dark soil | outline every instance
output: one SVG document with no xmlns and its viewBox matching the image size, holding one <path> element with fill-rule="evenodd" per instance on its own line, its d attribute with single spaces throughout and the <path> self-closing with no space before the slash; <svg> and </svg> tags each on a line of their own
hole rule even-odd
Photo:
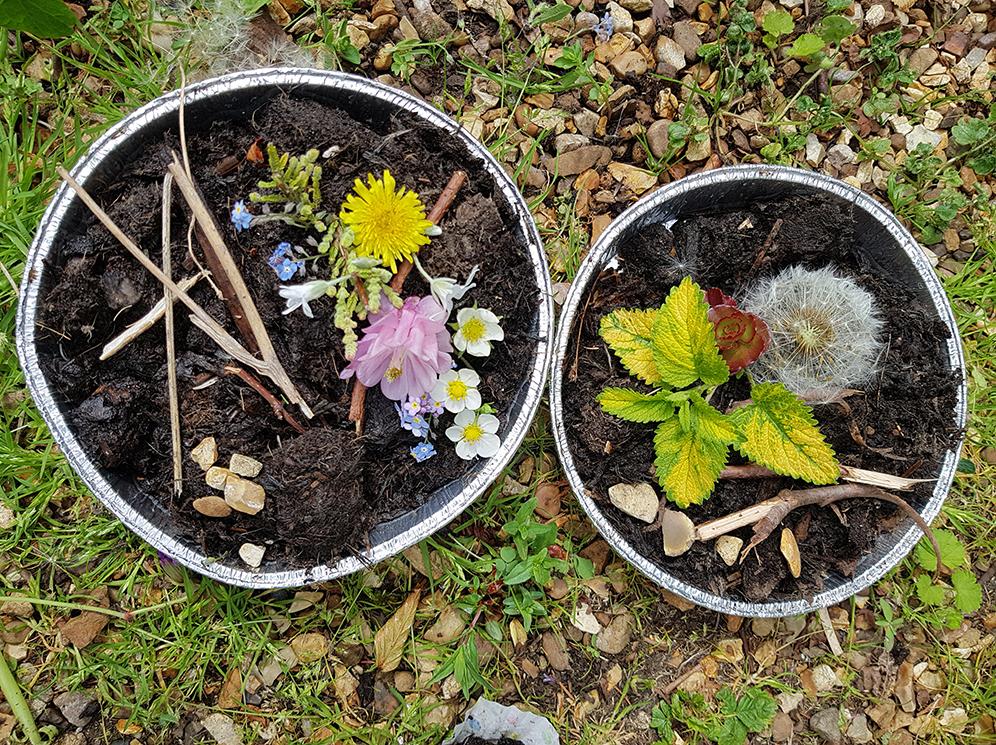
<svg viewBox="0 0 996 745">
<path fill-rule="evenodd" d="M 495 740 L 484 739 L 475 735 L 462 740 L 462 745 L 521 745 L 521 741 L 505 737 Z"/>
<path fill-rule="evenodd" d="M 815 268 L 831 265 L 854 279 L 875 296 L 886 322 L 887 352 L 878 375 L 862 394 L 839 404 L 817 406 L 814 413 L 841 463 L 911 477 L 934 478 L 946 450 L 958 440 L 953 418 L 958 383 L 947 362 L 947 329 L 930 306 L 893 277 L 876 270 L 856 244 L 852 206 L 836 201 L 795 197 L 723 213 L 703 213 L 684 217 L 669 230 L 662 225 L 652 226 L 622 242 L 620 270 L 605 269 L 592 288 L 570 349 L 564 396 L 568 435 L 577 469 L 615 526 L 638 551 L 676 578 L 717 593 L 754 601 L 815 594 L 832 572 L 851 577 L 860 558 L 870 550 L 879 534 L 892 528 L 901 520 L 895 507 L 873 500 L 853 500 L 840 505 L 846 524 L 830 509 L 812 507 L 792 512 L 785 523 L 796 533 L 802 556 L 802 578 L 793 580 L 778 549 L 778 530 L 741 565 L 728 568 L 716 553 L 713 542 L 695 544 L 687 554 L 672 559 L 664 556 L 659 530 L 645 531 L 645 524 L 621 512 L 608 501 L 607 490 L 612 484 L 645 480 L 656 485 L 652 438 L 654 426 L 625 422 L 602 412 L 594 397 L 607 385 L 634 386 L 635 381 L 622 370 L 597 333 L 601 316 L 619 307 L 657 307 L 672 287 L 689 274 L 704 288 L 718 287 L 735 296 L 757 278 L 799 263 Z M 798 484 L 787 478 L 721 481 L 707 502 L 686 511 L 694 522 L 720 517 L 773 496 L 780 489 Z M 741 375 L 719 389 L 712 402 L 720 407 L 749 396 L 749 385 Z M 785 220 L 775 239 L 755 268 L 754 264 L 777 218 Z M 929 498 L 934 485 L 923 484 L 907 497 L 917 507 Z M 734 534 L 749 541 L 749 527 Z M 742 462 L 731 449 L 731 463 Z"/>
<path fill-rule="evenodd" d="M 481 395 L 504 413 L 524 383 L 533 349 L 537 291 L 523 239 L 515 230 L 516 221 L 487 173 L 447 136 L 405 117 L 377 124 L 309 99 L 280 97 L 261 104 L 248 118 L 189 121 L 188 144 L 192 168 L 263 317 L 283 365 L 317 415 L 303 436 L 275 418 L 268 404 L 238 379 L 220 374 L 225 361 L 212 341 L 190 323 L 179 304 L 176 334 L 185 461 L 183 497 L 170 497 L 171 467 L 163 328 L 161 323 L 105 363 L 98 360 L 102 346 L 159 299 L 162 289 L 87 212 L 79 229 L 65 237 L 48 272 L 40 316 L 39 345 L 45 375 L 61 400 L 71 427 L 98 464 L 161 502 L 175 524 L 172 529 L 196 542 L 208 556 L 230 559 L 245 540 L 267 545 L 267 560 L 281 559 L 293 566 L 306 566 L 363 550 L 370 528 L 422 505 L 435 490 L 481 466 L 458 458 L 445 437 L 436 457 L 418 465 L 408 452 L 417 440 L 400 428 L 394 407 L 376 390 L 368 394 L 366 435 L 358 441 L 347 419 L 351 382 L 338 379 L 346 362 L 339 332 L 332 325 L 332 300 L 313 302 L 314 320 L 298 311 L 284 316 L 278 278 L 266 261 L 280 240 L 306 246 L 305 231 L 274 221 L 237 234 L 228 217 L 233 202 L 247 197 L 269 170 L 244 158 L 254 140 L 296 154 L 337 144 L 343 149 L 323 164 L 323 206 L 335 214 L 356 178 L 389 167 L 399 183 L 418 192 L 428 209 L 457 168 L 470 175 L 441 224 L 444 232 L 419 254 L 429 273 L 463 279 L 478 264 L 477 285 L 462 302 L 490 308 L 502 317 L 506 338 L 487 359 L 469 363 L 482 375 Z M 93 194 L 119 226 L 157 262 L 161 261 L 161 180 L 178 139 L 172 132 L 135 157 L 103 193 Z M 188 451 L 204 437 L 216 436 L 223 466 L 234 451 L 253 456 L 265 464 L 258 480 L 267 491 L 267 505 L 256 517 L 238 513 L 221 520 L 203 517 L 190 506 L 193 499 L 213 493 Z M 189 276 L 195 269 L 186 251 L 187 221 L 178 191 L 174 196 L 173 249 L 175 276 Z M 225 306 L 202 280 L 190 294 L 238 338 Z M 414 271 L 405 285 L 405 295 L 426 295 L 426 284 Z M 308 263 L 309 279 L 323 276 L 325 260 Z"/>
</svg>

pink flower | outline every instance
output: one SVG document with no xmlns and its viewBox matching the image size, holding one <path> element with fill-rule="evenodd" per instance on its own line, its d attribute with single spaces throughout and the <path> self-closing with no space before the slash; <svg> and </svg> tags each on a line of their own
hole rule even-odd
<svg viewBox="0 0 996 745">
<path fill-rule="evenodd" d="M 407 298 L 401 308 L 395 308 L 385 302 L 386 309 L 372 316 L 371 321 L 358 344 L 354 358 L 339 376 L 346 380 L 355 373 L 360 382 L 369 387 L 380 384 L 382 393 L 391 400 L 404 401 L 409 398 L 416 399 L 434 387 L 440 373 L 450 369 L 452 362 L 450 336 L 445 326 L 446 314 L 434 298 L 429 296 L 422 298 Z"/>
</svg>

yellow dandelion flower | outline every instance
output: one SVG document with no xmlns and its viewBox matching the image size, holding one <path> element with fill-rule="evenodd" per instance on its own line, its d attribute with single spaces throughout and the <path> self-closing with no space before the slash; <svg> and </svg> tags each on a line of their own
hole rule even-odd
<svg viewBox="0 0 996 745">
<path fill-rule="evenodd" d="M 395 190 L 396 183 L 389 171 L 385 169 L 382 179 L 375 179 L 372 174 L 367 174 L 367 185 L 357 178 L 354 185 L 354 193 L 349 194 L 340 211 L 340 220 L 354 232 L 357 255 L 376 257 L 393 272 L 397 270 L 398 260 L 411 260 L 421 246 L 430 243 L 425 231 L 433 226 L 426 216 L 424 206 L 416 193 L 408 190 L 403 186 Z"/>
</svg>

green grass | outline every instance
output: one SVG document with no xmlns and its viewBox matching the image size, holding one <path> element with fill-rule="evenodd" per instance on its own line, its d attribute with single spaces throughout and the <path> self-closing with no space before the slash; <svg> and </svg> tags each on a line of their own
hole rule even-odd
<svg viewBox="0 0 996 745">
<path fill-rule="evenodd" d="M 334 689 L 339 661 L 356 659 L 370 672 L 373 634 L 416 585 L 430 598 L 419 613 L 404 659 L 410 670 L 442 663 L 475 638 L 489 639 L 497 651 L 481 669 L 485 692 L 531 703 L 554 718 L 566 743 L 595 745 L 646 729 L 643 718 L 676 671 L 664 658 L 696 659 L 730 634 L 722 617 L 702 611 L 679 615 L 661 604 L 659 593 L 628 568 L 618 567 L 625 590 L 612 601 L 630 610 L 644 644 L 641 654 L 618 661 L 625 673 L 618 690 L 585 713 L 585 696 L 597 689 L 604 662 L 594 646 L 571 645 L 578 687 L 558 702 L 556 690 L 521 676 L 519 659 L 526 649 L 535 658 L 542 630 L 567 627 L 577 597 L 593 585 L 570 568 L 565 575 L 570 592 L 559 602 L 540 595 L 543 611 L 522 646 L 513 643 L 515 614 L 502 615 L 500 601 L 479 624 L 448 645 L 430 645 L 423 635 L 445 603 L 471 608 L 487 601 L 494 553 L 506 542 L 498 532 L 543 480 L 557 480 L 552 441 L 542 416 L 519 456 L 537 464 L 523 494 L 502 494 L 502 480 L 448 530 L 422 543 L 419 550 L 441 564 L 439 575 L 426 579 L 400 557 L 344 580 L 322 586 L 319 605 L 292 614 L 293 593 L 247 591 L 223 586 L 159 561 L 157 555 L 99 507 L 67 466 L 26 394 L 12 345 L 17 289 L 28 245 L 55 184 L 54 166 L 71 163 L 97 134 L 134 108 L 175 85 L 182 54 L 160 50 L 147 41 L 152 13 L 135 16 L 124 3 L 96 12 L 72 38 L 41 48 L 57 62 L 52 83 L 43 89 L 22 73 L 25 52 L 15 47 L 0 64 L 0 346 L 0 500 L 16 512 L 16 523 L 0 535 L 0 595 L 20 594 L 37 602 L 24 642 L 31 654 L 15 671 L 29 698 L 64 689 L 89 690 L 102 703 L 109 741 L 117 737 L 116 719 L 141 726 L 147 742 L 171 742 L 173 729 L 193 713 L 214 708 L 222 680 L 236 666 L 248 677 L 298 634 L 317 630 L 329 638 L 332 655 L 297 667 L 261 690 L 252 711 L 228 712 L 248 734 L 271 727 L 290 743 L 309 741 L 307 732 L 320 731 L 319 742 L 436 743 L 441 739 L 440 702 L 394 692 L 405 703 L 388 716 L 370 718 L 339 700 Z M 964 206 L 960 217 L 974 232 L 975 256 L 943 280 L 955 307 L 969 362 L 972 416 L 964 456 L 975 472 L 960 475 L 940 522 L 963 540 L 979 573 L 989 570 L 996 551 L 996 468 L 982 461 L 983 448 L 996 448 L 996 236 L 994 212 L 980 200 Z M 875 590 L 895 606 L 898 633 L 948 673 L 944 706 L 962 706 L 973 719 L 996 708 L 993 644 L 965 660 L 920 610 L 912 590 L 913 564 L 907 561 Z M 588 246 L 588 219 L 577 216 L 575 194 L 551 188 L 526 194 L 539 216 L 557 280 L 572 278 Z M 530 94 L 559 90 L 561 71 L 529 65 L 529 56 L 546 48 L 541 36 L 533 44 L 508 29 L 506 66 L 478 72 L 499 85 L 501 102 L 512 110 Z M 108 624 L 97 641 L 81 650 L 63 643 L 58 627 L 93 602 L 90 593 L 106 587 L 112 596 Z M 532 154 L 550 134 L 524 140 L 510 117 L 488 143 L 523 178 Z M 730 686 L 763 685 L 773 693 L 798 687 L 794 672 L 754 671 L 745 663 L 722 667 Z M 558 540 L 580 548 L 591 536 L 591 527 L 568 498 Z M 734 101 L 721 91 L 694 92 L 710 103 L 710 129 L 733 120 Z M 437 63 L 442 52 L 430 44 L 411 59 L 414 66 Z M 826 700 L 851 704 L 869 699 L 852 687 Z M 938 185 L 940 168 L 914 183 L 919 195 Z M 989 580 L 981 613 L 993 613 L 993 580 Z M 850 634 L 844 649 L 875 650 Z M 849 124 L 854 112 L 839 112 L 835 128 Z M 847 604 L 852 632 L 860 607 Z M 821 642 L 820 632 L 808 630 L 812 643 Z"/>
</svg>

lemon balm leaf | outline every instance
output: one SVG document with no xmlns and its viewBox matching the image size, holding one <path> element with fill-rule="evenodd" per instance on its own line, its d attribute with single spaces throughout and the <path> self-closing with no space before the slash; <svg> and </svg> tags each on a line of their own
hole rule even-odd
<svg viewBox="0 0 996 745">
<path fill-rule="evenodd" d="M 708 316 L 708 309 L 702 289 L 686 277 L 677 287 L 673 288 L 661 309 L 657 312 L 652 331 L 653 359 L 661 379 L 676 388 L 681 388 L 691 385 L 699 380 L 710 386 L 720 385 L 729 379 L 729 368 L 719 352 L 715 338 L 714 327 Z"/>
<path fill-rule="evenodd" d="M 647 394 L 629 389 L 616 387 L 605 388 L 599 395 L 598 400 L 604 412 L 631 422 L 644 423 L 664 421 L 674 415 L 675 403 L 662 395 Z"/>
<path fill-rule="evenodd" d="M 657 309 L 618 309 L 601 318 L 600 327 L 600 335 L 618 357 L 628 372 L 649 385 L 659 385 L 663 380 L 657 370 L 652 349 L 652 331 L 657 313 Z"/>
</svg>

